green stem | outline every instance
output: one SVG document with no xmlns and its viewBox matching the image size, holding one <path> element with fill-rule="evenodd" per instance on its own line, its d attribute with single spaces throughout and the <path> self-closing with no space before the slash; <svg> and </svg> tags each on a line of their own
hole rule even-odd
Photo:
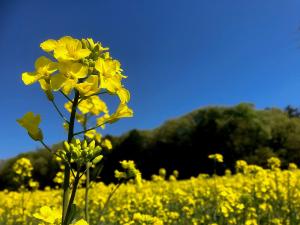
<svg viewBox="0 0 300 225">
<path fill-rule="evenodd" d="M 90 178 L 90 174 L 89 163 L 87 163 L 86 166 L 87 167 L 86 174 L 86 180 L 85 195 L 85 218 L 88 224 L 89 224 L 89 195 L 88 197 L 89 193 Z"/>
<path fill-rule="evenodd" d="M 70 189 L 70 173 L 71 167 L 70 169 L 67 163 L 65 163 L 64 179 L 63 188 L 63 202 L 62 221 L 62 225 L 63 223 L 64 225 L 68 218 L 67 217 L 67 209 L 68 209 L 70 205 L 69 201 Z M 79 99 L 79 93 L 76 89 L 75 92 L 75 94 L 70 117 L 69 123 L 68 138 L 68 142 L 69 144 L 72 140 L 74 136 L 74 127 L 76 112 L 77 107 Z M 67 157 L 70 163 L 71 159 L 71 158 L 69 154 L 67 154 Z M 74 185 L 73 188 L 75 187 Z"/>
<path fill-rule="evenodd" d="M 89 225 L 89 193 L 90 177 L 90 172 L 89 163 L 86 163 L 86 177 L 85 194 L 85 219 Z M 87 127 L 88 116 L 86 113 L 84 117 L 83 129 L 86 131 Z M 84 139 L 86 139 L 86 136 L 84 136 Z"/>
<path fill-rule="evenodd" d="M 73 203 L 75 198 L 78 185 L 80 178 L 80 174 L 79 170 L 78 170 L 74 181 L 71 195 L 68 205 L 66 213 L 66 217 L 64 223 L 62 224 L 67 225 L 72 221 L 68 221 L 71 219 L 70 216 L 71 211 Z"/>
</svg>

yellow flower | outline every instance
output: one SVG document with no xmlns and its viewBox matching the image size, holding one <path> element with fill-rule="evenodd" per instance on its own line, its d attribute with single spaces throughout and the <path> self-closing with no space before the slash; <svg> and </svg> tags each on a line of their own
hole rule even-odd
<svg viewBox="0 0 300 225">
<path fill-rule="evenodd" d="M 61 216 L 59 211 L 58 210 L 54 210 L 47 206 L 43 206 L 42 208 L 41 206 L 39 213 L 37 213 L 33 214 L 34 217 L 47 223 L 54 224 L 60 217 Z"/>
<path fill-rule="evenodd" d="M 57 64 L 51 61 L 51 60 L 44 56 L 42 56 L 38 58 L 35 63 L 35 72 L 26 72 L 22 73 L 22 79 L 25 85 L 30 85 L 40 80 L 46 79 L 50 78 L 48 77 L 57 70 Z"/>
<path fill-rule="evenodd" d="M 68 63 L 60 63 L 59 66 L 59 71 L 61 72 L 51 77 L 51 87 L 54 91 L 58 91 L 62 88 L 64 92 L 64 93 L 69 94 L 72 89 L 77 85 L 78 81 L 80 78 L 84 78 L 87 76 L 88 72 L 88 68 L 80 63 L 66 62 Z"/>
<path fill-rule="evenodd" d="M 122 78 L 126 78 L 127 77 L 121 74 L 122 70 L 120 66 L 120 62 L 119 61 L 108 58 L 108 59 L 99 58 L 95 63 L 95 69 L 99 72 L 100 80 L 100 87 L 107 90 L 109 93 L 116 94 L 119 96 L 121 103 L 126 103 L 128 102 L 130 98 L 130 94 L 128 90 L 123 87 L 121 82 Z"/>
<path fill-rule="evenodd" d="M 39 125 L 41 121 L 41 118 L 39 114 L 38 114 L 35 116 L 33 112 L 28 112 L 21 118 L 17 120 L 18 123 L 28 131 L 28 133 L 33 140 L 38 141 L 42 141 L 43 139 L 42 131 L 40 130 Z"/>
<path fill-rule="evenodd" d="M 102 76 L 106 78 L 117 76 L 118 76 L 120 80 L 123 76 L 125 79 L 125 76 L 121 75 L 121 73 L 122 71 L 120 62 L 118 60 L 108 59 L 99 58 L 95 63 L 95 69 L 99 72 L 100 76 Z"/>
<path fill-rule="evenodd" d="M 76 39 L 73 38 L 69 36 L 66 36 L 61 38 L 57 41 L 51 39 L 44 42 L 40 45 L 43 50 L 47 52 L 51 52 L 54 51 L 54 57 L 59 61 L 74 61 L 79 60 L 86 57 L 90 55 L 91 51 L 88 49 L 84 49 L 80 40 Z"/>
<path fill-rule="evenodd" d="M 90 95 L 98 93 L 100 90 L 99 83 L 100 85 L 99 79 L 97 75 L 91 75 L 83 82 L 76 85 L 76 88 L 79 92 L 81 96 L 90 96 Z"/>
<path fill-rule="evenodd" d="M 92 96 L 86 99 L 81 101 L 78 106 L 79 110 L 84 114 L 90 113 L 94 115 L 98 115 L 103 112 L 104 114 L 108 114 L 108 110 L 107 106 L 105 102 L 98 97 L 100 96 L 94 95 L 96 96 Z"/>
<path fill-rule="evenodd" d="M 121 80 L 120 78 L 116 76 L 117 77 L 109 77 L 107 78 L 103 76 L 100 76 L 100 87 L 107 90 L 109 92 L 113 94 L 116 94 L 118 90 L 122 88 Z"/>
</svg>

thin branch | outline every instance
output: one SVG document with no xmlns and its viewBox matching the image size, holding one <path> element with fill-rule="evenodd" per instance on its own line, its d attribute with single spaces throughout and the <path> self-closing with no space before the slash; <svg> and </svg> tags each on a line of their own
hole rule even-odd
<svg viewBox="0 0 300 225">
<path fill-rule="evenodd" d="M 54 100 L 52 101 L 51 101 L 54 107 L 60 116 L 65 122 L 69 124 L 69 121 L 65 118 L 63 114 L 59 109 L 57 105 Z"/>
<path fill-rule="evenodd" d="M 70 97 L 69 99 L 69 95 L 68 97 L 64 92 L 60 90 L 59 92 L 64 95 L 65 99 L 66 97 L 73 105 L 73 101 Z"/>
<path fill-rule="evenodd" d="M 103 125 L 104 125 L 110 121 L 107 121 L 103 123 L 94 127 L 88 129 L 78 132 L 74 133 L 73 137 L 74 136 L 81 134 L 82 134 L 88 131 L 93 130 L 102 126 Z"/>
</svg>

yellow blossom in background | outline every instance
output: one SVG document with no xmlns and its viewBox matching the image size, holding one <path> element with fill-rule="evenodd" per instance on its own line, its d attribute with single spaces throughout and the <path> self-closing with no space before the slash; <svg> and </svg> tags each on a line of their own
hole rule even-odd
<svg viewBox="0 0 300 225">
<path fill-rule="evenodd" d="M 13 164 L 13 170 L 16 174 L 21 176 L 24 177 L 31 177 L 32 175 L 33 166 L 28 158 L 23 157 L 19 159 Z"/>
<path fill-rule="evenodd" d="M 112 144 L 110 140 L 109 139 L 105 139 L 101 142 L 101 146 L 108 149 L 109 150 L 113 149 L 112 148 Z"/>
<path fill-rule="evenodd" d="M 222 155 L 218 153 L 214 154 L 212 154 L 207 157 L 210 159 L 212 159 L 216 161 L 217 162 L 222 163 L 223 161 L 223 155 Z"/>
<path fill-rule="evenodd" d="M 272 169 L 276 169 L 280 168 L 281 164 L 281 163 L 280 159 L 275 157 L 270 157 L 272 158 L 269 158 L 267 162 L 268 162 L 268 166 Z"/>
<path fill-rule="evenodd" d="M 298 180 L 300 174 L 300 170 L 275 170 L 265 169 L 256 165 L 243 165 L 245 173 L 229 174 L 225 176 L 216 176 L 212 178 L 204 174 L 188 179 L 178 181 L 166 179 L 171 171 L 160 169 L 158 179 L 151 181 L 143 180 L 140 173 L 136 168 L 135 163 L 131 161 L 122 161 L 120 170 L 115 174 L 119 179 L 130 178 L 129 183 L 121 185 L 103 212 L 102 212 L 107 196 L 118 186 L 114 184 L 106 185 L 100 182 L 92 184 L 90 190 L 91 199 L 90 210 L 90 224 L 104 224 L 111 225 L 118 224 L 122 225 L 127 224 L 133 225 L 138 224 L 162 224 L 171 225 L 175 224 L 182 225 L 191 224 L 256 225 L 288 224 L 293 225 L 300 224 L 298 213 L 300 209 L 300 188 Z M 53 224 L 58 225 L 61 214 L 60 205 L 62 198 L 60 190 L 51 190 L 48 186 L 47 190 L 22 193 L 25 201 L 27 220 L 26 224 Z M 0 224 L 7 225 L 20 224 L 19 219 L 22 211 L 19 203 L 22 198 L 21 192 L 7 191 L 0 191 Z M 85 190 L 80 188 L 75 202 L 79 208 L 84 208 Z M 81 213 L 72 223 L 86 224 Z M 139 184 L 135 179 L 139 178 Z"/>
<path fill-rule="evenodd" d="M 289 171 L 290 170 L 294 170 L 298 169 L 298 168 L 297 164 L 293 163 L 289 163 L 288 166 Z"/>
</svg>

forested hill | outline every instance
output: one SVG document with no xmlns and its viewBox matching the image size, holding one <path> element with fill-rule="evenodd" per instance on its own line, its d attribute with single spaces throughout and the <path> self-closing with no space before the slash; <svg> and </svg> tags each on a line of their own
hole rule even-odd
<svg viewBox="0 0 300 225">
<path fill-rule="evenodd" d="M 225 168 L 233 169 L 236 159 L 244 159 L 250 163 L 265 165 L 267 159 L 272 156 L 277 156 L 281 158 L 284 166 L 289 162 L 300 163 L 300 127 L 299 110 L 288 106 L 285 110 L 271 108 L 257 111 L 253 105 L 244 103 L 233 107 L 207 107 L 199 109 L 179 118 L 168 121 L 158 128 L 147 131 L 133 130 L 119 137 L 108 136 L 112 141 L 114 148 L 105 162 L 104 168 L 101 174 L 101 180 L 108 182 L 113 181 L 113 172 L 117 168 L 118 162 L 123 159 L 129 159 L 134 160 L 145 178 L 149 178 L 152 174 L 157 173 L 158 169 L 163 167 L 170 173 L 175 169 L 179 171 L 179 178 L 187 178 L 203 173 L 211 173 L 213 169 L 213 163 L 206 157 L 213 153 L 221 153 L 224 157 L 224 164 L 219 167 L 219 173 L 223 172 Z M 42 186 L 51 184 L 51 180 L 59 168 L 44 149 L 34 152 L 24 154 L 32 160 L 34 168 L 34 176 L 41 182 Z M 0 173 L 0 182 L 2 186 L 10 185 L 11 173 L 11 166 L 15 158 L 6 162 Z"/>
</svg>

